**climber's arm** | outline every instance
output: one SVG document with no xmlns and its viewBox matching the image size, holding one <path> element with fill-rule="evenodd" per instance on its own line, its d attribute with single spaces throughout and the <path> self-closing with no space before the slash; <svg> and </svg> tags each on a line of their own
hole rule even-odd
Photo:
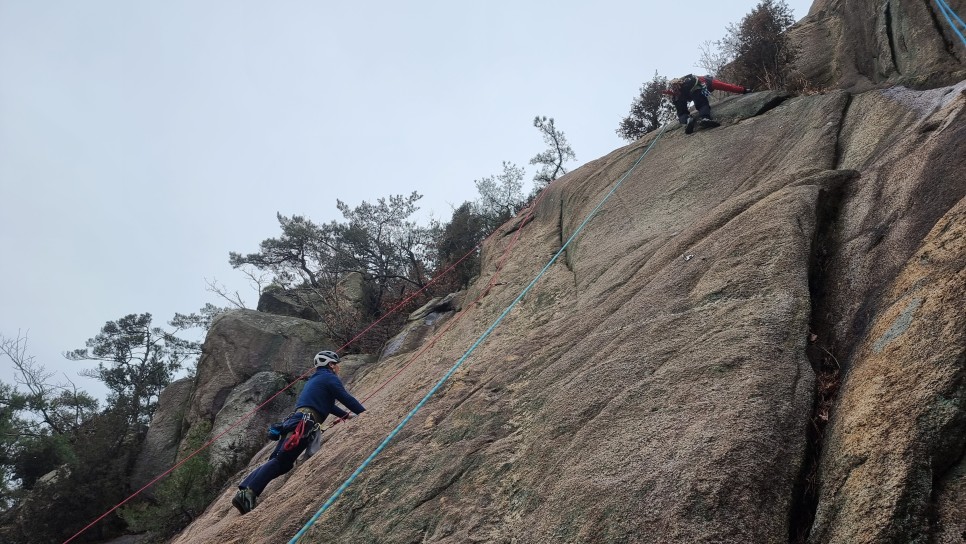
<svg viewBox="0 0 966 544">
<path fill-rule="evenodd" d="M 742 86 L 732 84 L 715 79 L 713 79 L 712 82 L 711 89 L 716 91 L 719 90 L 731 93 L 738 94 L 743 94 L 750 91 L 750 90 Z"/>
</svg>

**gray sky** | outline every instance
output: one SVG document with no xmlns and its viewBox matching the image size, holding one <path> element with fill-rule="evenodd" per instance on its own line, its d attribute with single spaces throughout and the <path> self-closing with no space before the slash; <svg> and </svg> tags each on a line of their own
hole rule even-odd
<svg viewBox="0 0 966 544">
<path fill-rule="evenodd" d="M 253 252 L 261 240 L 279 234 L 275 213 L 305 215 L 320 223 L 339 218 L 336 198 L 351 204 L 415 190 L 423 194 L 421 217 L 447 220 L 453 207 L 476 196 L 473 180 L 499 173 L 504 159 L 526 167 L 528 181 L 536 171 L 526 163 L 545 146 L 531 119 L 537 115 L 553 116 L 578 156 L 571 169 L 624 145 L 614 132 L 641 86 L 657 72 L 672 77 L 695 71 L 701 41 L 720 39 L 758 0 L 691 2 L 601 0 L 349 2 L 177 1 L 153 2 L 0 0 L 0 335 L 26 334 L 35 360 L 101 395 L 100 387 L 75 375 L 84 365 L 62 359 L 61 352 L 83 346 L 107 322 L 131 313 L 150 312 L 161 326 L 177 312 L 193 312 L 208 302 L 224 305 L 206 290 L 205 278 L 239 290 L 250 308 L 258 301 L 242 275 L 228 266 L 228 251 Z M 789 0 L 797 19 L 807 14 L 810 0 Z M 11 382 L 10 362 L 2 360 L 0 380 Z"/>
</svg>

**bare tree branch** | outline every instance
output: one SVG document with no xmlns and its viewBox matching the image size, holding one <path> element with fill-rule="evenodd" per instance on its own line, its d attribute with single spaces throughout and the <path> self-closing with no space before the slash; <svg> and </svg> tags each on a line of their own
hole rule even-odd
<svg viewBox="0 0 966 544">
<path fill-rule="evenodd" d="M 206 286 L 206 290 L 215 294 L 222 298 L 238 309 L 245 309 L 247 306 L 237 290 L 233 294 L 229 294 L 226 287 L 222 284 L 218 283 L 217 279 L 209 280 L 205 278 Z M 243 271 L 251 280 L 255 281 L 255 275 L 243 269 Z M 258 291 L 261 295 L 261 285 L 259 282 L 258 287 Z"/>
<path fill-rule="evenodd" d="M 17 384 L 25 386 L 30 393 L 32 404 L 36 406 L 44 422 L 57 434 L 62 434 L 63 430 L 59 426 L 49 412 L 46 405 L 42 400 L 48 398 L 58 388 L 47 382 L 54 375 L 35 362 L 34 357 L 27 355 L 27 336 L 18 331 L 17 336 L 14 340 L 0 335 L 0 352 L 7 356 L 13 364 L 18 374 L 14 379 Z"/>
<path fill-rule="evenodd" d="M 39 416 L 41 423 L 49 428 L 54 434 L 66 434 L 77 428 L 82 422 L 96 410 L 97 401 L 87 393 L 78 389 L 76 385 L 65 375 L 65 382 L 57 383 L 50 381 L 55 374 L 36 362 L 33 356 L 29 355 L 27 349 L 28 337 L 19 331 L 16 338 L 8 338 L 0 335 L 0 352 L 12 361 L 17 374 L 13 380 L 27 389 L 27 410 Z"/>
</svg>

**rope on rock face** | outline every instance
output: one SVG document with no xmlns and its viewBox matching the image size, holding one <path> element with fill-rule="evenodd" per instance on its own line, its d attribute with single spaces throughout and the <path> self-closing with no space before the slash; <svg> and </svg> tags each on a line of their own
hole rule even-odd
<svg viewBox="0 0 966 544">
<path fill-rule="evenodd" d="M 515 233 L 497 265 L 495 273 L 486 286 L 480 293 L 469 305 L 463 303 L 464 307 L 471 306 L 486 296 L 495 285 L 507 260 L 520 237 L 524 226 L 530 221 L 538 204 L 548 192 L 549 183 L 530 206 L 527 215 L 520 221 Z M 423 354 L 429 349 L 451 328 L 465 316 L 467 312 L 461 312 L 456 318 L 449 320 L 444 328 L 437 333 L 431 341 L 427 343 L 418 351 L 398 370 L 374 390 L 365 397 L 362 402 L 368 401 L 403 372 Z M 337 424 L 346 418 L 340 418 L 332 424 Z"/>
<path fill-rule="evenodd" d="M 509 313 L 536 284 L 591 220 L 641 162 L 665 132 L 667 125 L 665 125 L 640 156 L 618 180 L 607 194 L 587 216 L 561 247 L 533 279 L 433 387 L 346 480 L 329 498 L 288 543 L 296 544 L 306 533 L 358 477 L 415 415 L 464 363 L 467 359 L 495 329 Z"/>
<path fill-rule="evenodd" d="M 511 241 L 503 253 L 496 267 L 496 271 L 486 286 L 473 301 L 468 304 L 463 303 L 463 307 L 470 307 L 485 297 L 494 286 L 503 270 L 505 264 L 522 233 L 524 226 L 530 221 L 537 206 L 547 193 L 547 188 L 557 180 L 554 180 L 544 188 L 530 206 L 528 212 L 519 223 Z M 388 385 L 404 372 L 420 357 L 437 343 L 447 331 L 467 315 L 467 312 L 461 312 L 453 319 L 449 320 L 443 328 L 437 332 L 431 340 L 427 342 L 404 364 L 394 373 L 374 390 L 368 393 L 360 402 L 365 403 Z M 326 430 L 347 420 L 347 416 L 335 420 Z"/>
<path fill-rule="evenodd" d="M 62 543 L 69 543 L 165 477 L 173 472 L 250 418 L 259 410 L 266 406 L 316 369 L 309 369 L 266 400 L 242 416 L 228 427 L 195 450 L 167 470 L 157 476 L 119 503 L 104 513 Z M 424 291 L 454 270 L 460 264 L 481 248 L 484 243 L 500 231 L 494 231 L 441 273 L 437 275 L 424 286 L 396 305 L 381 317 L 336 350 L 340 352 L 366 334 L 379 323 L 395 313 Z M 485 296 L 494 285 L 501 272 L 503 267 L 521 234 L 523 227 L 532 217 L 537 205 L 548 192 L 547 190 L 556 180 L 543 189 L 530 206 L 527 214 L 520 223 L 516 233 L 504 252 L 488 285 L 476 300 Z M 397 377 L 423 353 L 438 340 L 438 336 L 398 371 L 363 400 L 367 400 Z M 341 418 L 333 422 L 334 426 L 345 419 Z M 455 320 L 446 327 L 451 327 Z"/>
<path fill-rule="evenodd" d="M 940 10 L 952 29 L 966 47 L 966 37 L 960 29 L 959 27 L 966 31 L 966 24 L 954 11 L 945 0 L 935 0 Z"/>
<path fill-rule="evenodd" d="M 157 476 L 123 500 L 102 514 L 72 536 L 64 541 L 63 544 L 70 543 L 95 525 L 120 508 L 162 479 L 170 474 L 239 426 L 286 391 L 313 372 L 315 368 L 311 368 L 257 406 L 241 416 L 236 421 L 165 471 Z M 441 274 L 435 277 L 423 287 L 398 304 L 381 317 L 339 348 L 339 352 L 360 338 L 377 324 L 397 311 L 441 278 L 445 276 L 482 246 L 484 240 L 451 265 Z"/>
</svg>

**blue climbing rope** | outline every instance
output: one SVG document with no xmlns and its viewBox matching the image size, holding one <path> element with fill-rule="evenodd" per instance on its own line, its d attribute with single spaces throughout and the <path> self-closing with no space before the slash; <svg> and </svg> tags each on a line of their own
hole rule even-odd
<svg viewBox="0 0 966 544">
<path fill-rule="evenodd" d="M 410 412 L 404 418 L 331 496 L 289 542 L 289 544 L 296 544 L 317 521 L 326 510 L 330 508 L 352 483 L 385 448 L 415 415 L 464 363 L 473 352 L 492 332 L 521 300 L 535 285 L 591 220 L 641 162 L 661 137 L 666 129 L 666 124 L 641 155 L 621 177 L 610 191 L 588 215 L 568 239 L 536 276 L 471 346 Z"/>
<path fill-rule="evenodd" d="M 936 0 L 937 5 L 950 26 L 966 47 L 966 37 L 963 33 L 957 26 L 961 27 L 966 31 L 966 24 L 954 11 L 945 0 Z"/>
</svg>

